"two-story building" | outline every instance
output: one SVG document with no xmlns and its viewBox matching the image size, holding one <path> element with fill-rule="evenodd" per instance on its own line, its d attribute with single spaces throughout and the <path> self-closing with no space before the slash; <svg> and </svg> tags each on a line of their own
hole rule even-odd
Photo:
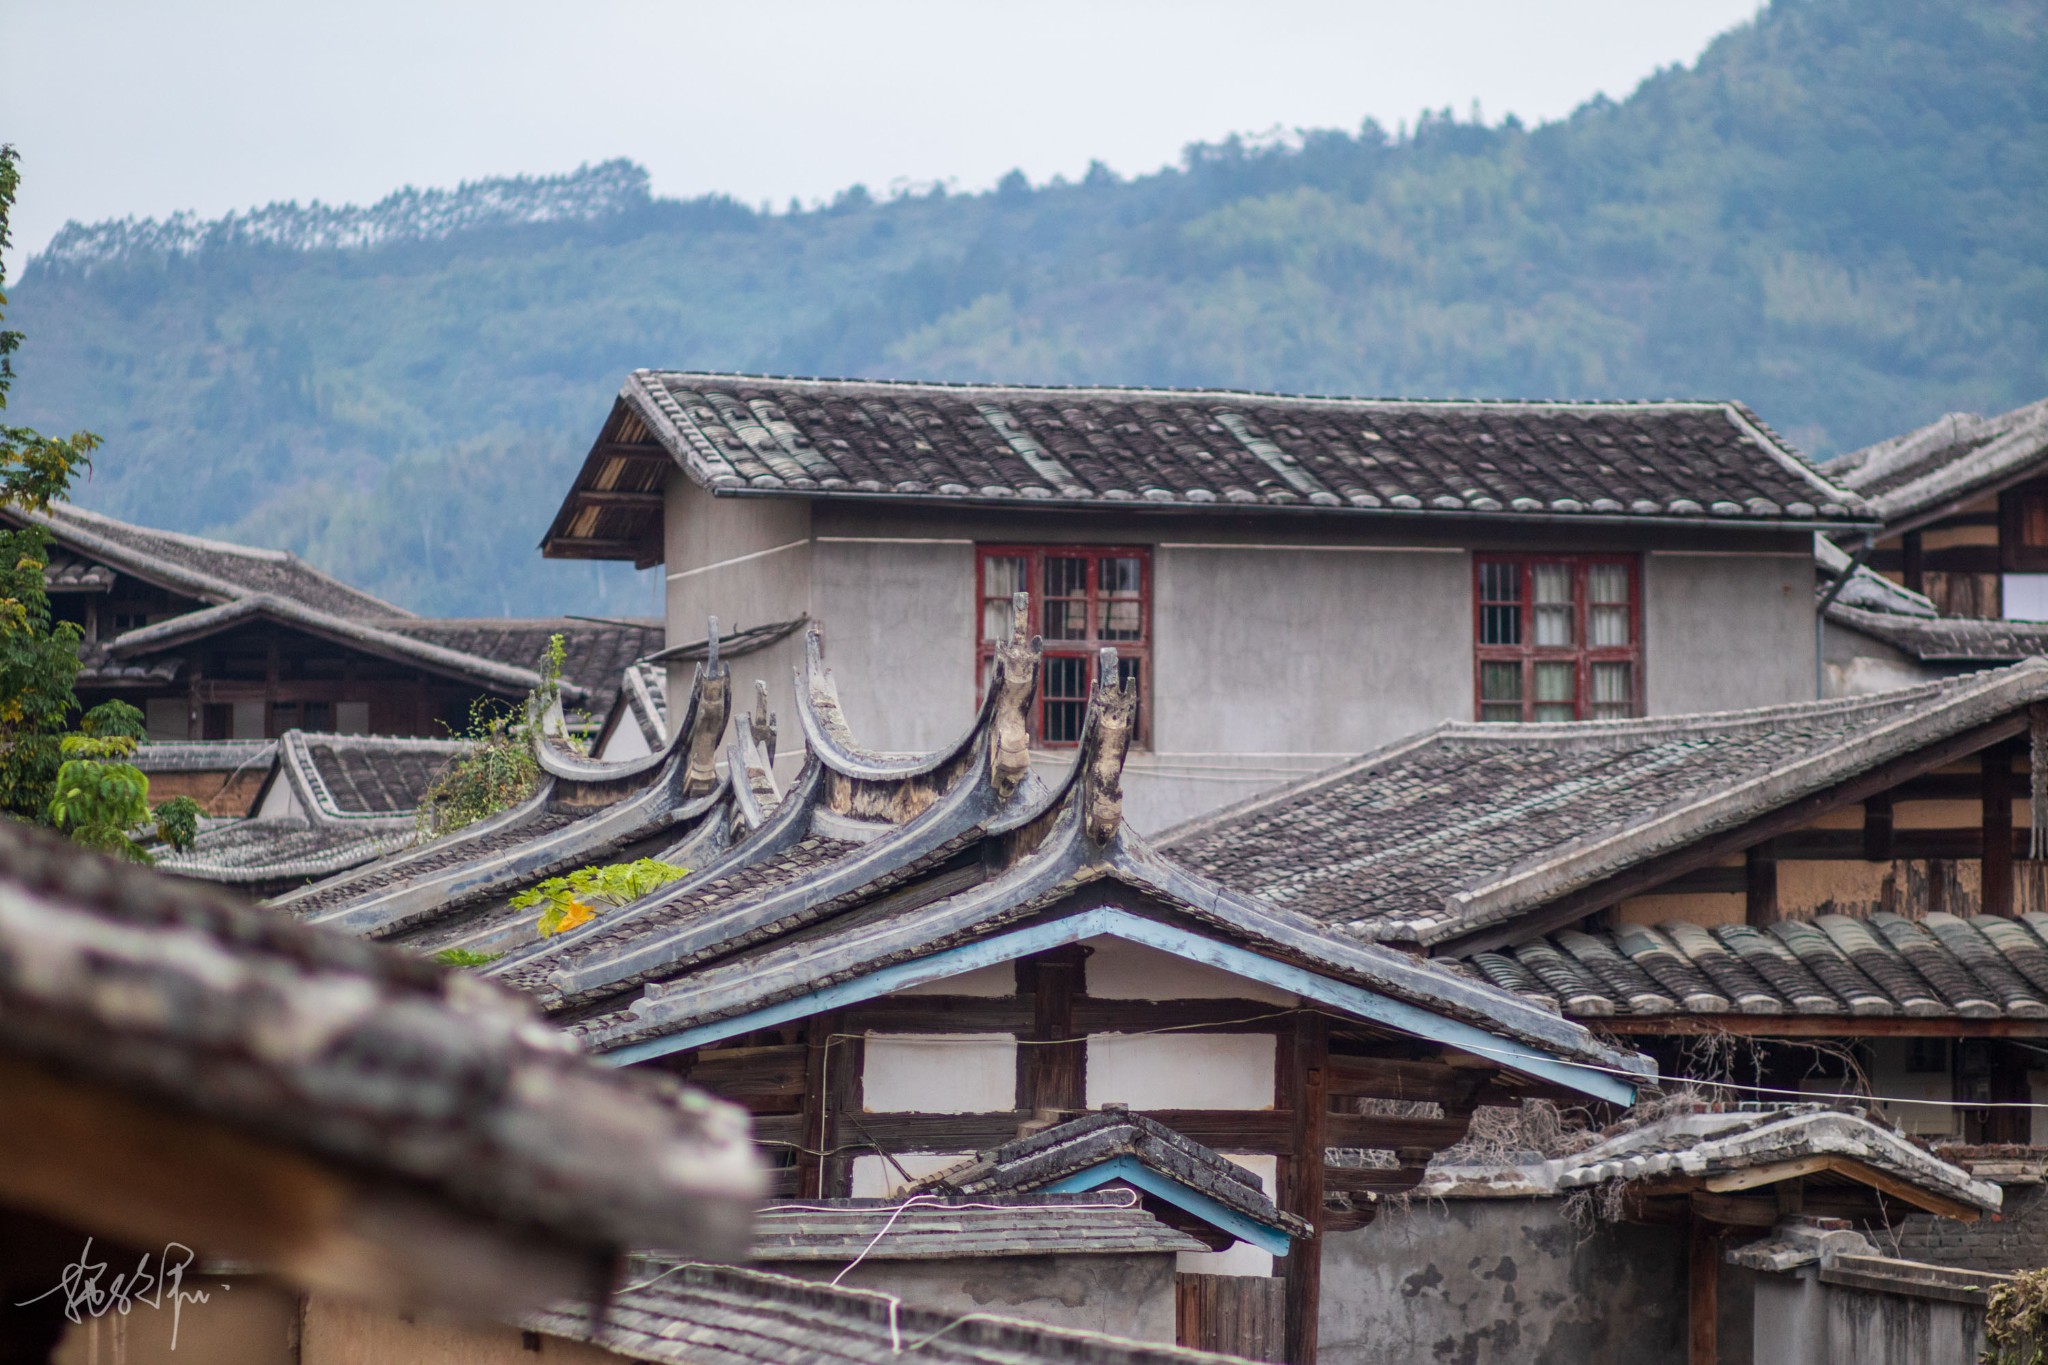
<svg viewBox="0 0 2048 1365">
<path fill-rule="evenodd" d="M 1832 485 L 1740 403 L 1419 402 L 1169 390 L 1036 388 L 792 379 L 639 371 L 629 377 L 543 544 L 546 554 L 666 565 L 668 638 L 682 685 L 708 615 L 743 633 L 723 653 L 761 652 L 750 671 L 773 679 L 800 660 L 800 620 L 821 622 L 845 674 L 848 715 L 883 749 L 930 751 L 967 723 L 1017 591 L 1028 591 L 1046 659 L 1031 722 L 1033 747 L 1055 752 L 1075 745 L 1097 649 L 1110 645 L 1141 695 L 1141 732 L 1126 774 L 1133 823 L 1157 829 L 1447 719 L 1550 721 L 1669 714 L 1812 698 L 1816 685 L 1814 531 L 1859 535 L 1875 527 L 1861 499 Z"/>
</svg>

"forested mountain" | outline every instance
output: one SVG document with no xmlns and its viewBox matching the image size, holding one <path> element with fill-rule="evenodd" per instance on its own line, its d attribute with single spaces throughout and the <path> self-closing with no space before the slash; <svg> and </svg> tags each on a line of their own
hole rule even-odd
<svg viewBox="0 0 2048 1365">
<path fill-rule="evenodd" d="M 1427 116 L 1410 130 L 1310 131 L 1279 145 L 1196 145 L 1174 170 L 1033 187 L 1015 174 L 991 193 L 875 199 L 856 186 L 825 208 L 764 214 L 725 199 L 656 200 L 633 166 L 397 196 L 368 210 L 280 207 L 222 221 L 69 227 L 20 277 L 9 322 L 27 332 L 17 413 L 48 428 L 93 427 L 109 439 L 85 503 L 144 521 L 292 546 L 330 570 L 418 609 L 442 612 L 646 611 L 652 594 L 583 566 L 544 565 L 532 548 L 624 373 L 637 365 L 1020 381 L 1186 384 L 1414 396 L 1739 396 L 1817 457 L 1959 410 L 1997 411 L 2048 392 L 2048 5 L 2039 0 L 1781 0 L 1683 67 L 1538 129 Z"/>
</svg>

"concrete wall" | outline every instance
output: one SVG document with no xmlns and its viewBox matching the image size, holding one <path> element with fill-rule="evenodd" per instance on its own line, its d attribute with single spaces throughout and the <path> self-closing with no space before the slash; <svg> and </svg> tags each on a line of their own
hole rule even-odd
<svg viewBox="0 0 2048 1365">
<path fill-rule="evenodd" d="M 1677 1365 L 1685 1359 L 1686 1273 L 1682 1230 L 1605 1224 L 1588 1236 L 1565 1219 L 1557 1200 L 1465 1200 L 1389 1209 L 1364 1230 L 1327 1234 L 1324 1245 L 1319 1358 L 1323 1365 L 1411 1365 L 1415 1362 L 1455 1362 L 1460 1365 Z"/>
<path fill-rule="evenodd" d="M 1648 712 L 1655 715 L 1731 709 L 1814 698 L 1814 571 L 1810 550 L 1749 553 L 1654 549 L 1645 556 L 1643 577 L 1645 656 Z"/>
<path fill-rule="evenodd" d="M 988 1257 L 945 1261 L 867 1260 L 840 1281 L 843 1287 L 885 1291 L 914 1306 L 959 1314 L 985 1313 L 1169 1344 L 1175 1340 L 1174 1260 L 1171 1254 L 1123 1255 Z M 829 1280 L 842 1269 L 839 1263 L 792 1262 L 764 1264 L 759 1268 L 806 1279 Z"/>
<path fill-rule="evenodd" d="M 1825 1283 L 1817 1266 L 1789 1274 L 1757 1274 L 1754 1287 L 1753 1365 L 1964 1365 L 1978 1360 L 1983 1347 L 1984 1307 L 1974 1305 Z"/>
<path fill-rule="evenodd" d="M 672 643 L 701 638 L 708 613 L 730 629 L 808 614 L 822 623 L 848 721 L 865 748 L 927 752 L 956 738 L 976 709 L 976 543 L 1148 545 L 1153 562 L 1153 686 L 1148 743 L 1132 755 L 1125 774 L 1126 818 L 1152 832 L 1473 710 L 1472 552 L 1476 545 L 1503 550 L 1643 553 L 1647 702 L 1653 715 L 1806 699 L 1813 693 L 1812 570 L 1806 538 L 1628 528 L 1519 528 L 1511 542 L 1460 521 L 1287 520 L 1243 514 L 1054 513 L 866 506 L 829 500 L 713 498 L 678 475 L 669 486 L 667 515 L 668 626 Z M 742 700 L 761 677 L 781 710 L 800 639 L 733 661 Z M 778 774 L 794 774 L 798 745 L 790 742 Z M 689 681 L 687 665 L 671 674 L 677 696 Z"/>
</svg>

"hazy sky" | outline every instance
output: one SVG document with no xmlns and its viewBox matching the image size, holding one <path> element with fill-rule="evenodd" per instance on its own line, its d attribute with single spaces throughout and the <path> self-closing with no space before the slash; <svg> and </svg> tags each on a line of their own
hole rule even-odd
<svg viewBox="0 0 2048 1365">
<path fill-rule="evenodd" d="M 1535 121 L 1561 116 L 1599 91 L 1619 98 L 1660 65 L 1694 59 L 1712 35 L 1754 14 L 1756 0 L 1435 0 L 1431 3 L 1167 0 L 836 0 L 666 0 L 349 0 L 0 0 L 0 136 L 23 152 L 24 194 L 15 216 L 17 252 L 39 248 L 64 221 L 197 210 L 207 216 L 284 199 L 368 203 L 403 185 L 448 186 L 484 175 L 557 172 L 623 154 L 647 166 L 661 195 L 727 191 L 749 202 L 821 197 L 858 180 L 876 191 L 935 180 L 981 189 L 1014 165 L 1036 180 L 1081 173 L 1093 157 L 1126 174 L 1157 168 L 1191 141 L 1278 128 L 1395 124 L 1427 106 Z"/>
</svg>

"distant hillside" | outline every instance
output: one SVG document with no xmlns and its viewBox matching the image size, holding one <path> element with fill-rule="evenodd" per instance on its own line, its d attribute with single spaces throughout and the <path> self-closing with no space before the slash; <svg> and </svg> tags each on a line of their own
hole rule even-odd
<svg viewBox="0 0 2048 1365">
<path fill-rule="evenodd" d="M 532 548 L 625 371 L 646 365 L 937 378 L 1212 385 L 1401 396 L 1739 396 L 1819 457 L 1956 410 L 1997 411 L 2048 392 L 2048 6 L 2037 0 L 1779 0 L 1757 21 L 1721 37 L 1697 63 L 1535 130 L 1426 117 L 1411 131 L 1308 132 L 1286 145 L 1198 145 L 1166 173 L 1032 187 L 1015 175 L 989 194 L 875 200 L 856 186 L 824 210 L 764 215 L 728 200 L 655 200 L 638 168 L 615 162 L 564 178 L 483 182 L 450 192 L 403 192 L 370 209 L 278 206 L 223 220 L 71 226 L 22 274 L 9 322 L 27 332 L 16 411 L 27 421 L 98 429 L 109 441 L 85 501 L 121 516 L 288 545 L 375 592 L 430 612 L 645 611 L 649 590 L 585 566 L 543 565 Z"/>
</svg>

